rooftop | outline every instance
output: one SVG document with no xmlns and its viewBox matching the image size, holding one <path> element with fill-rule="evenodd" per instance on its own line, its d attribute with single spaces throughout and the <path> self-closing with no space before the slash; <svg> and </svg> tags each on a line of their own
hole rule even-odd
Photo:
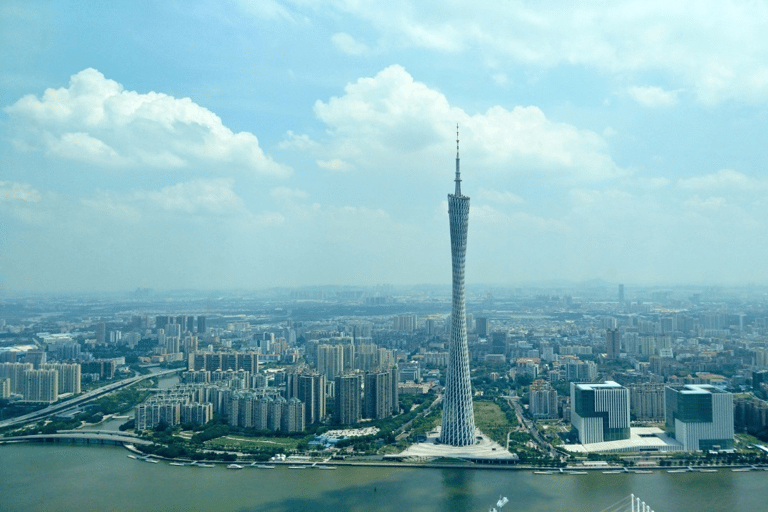
<svg viewBox="0 0 768 512">
<path fill-rule="evenodd" d="M 683 451 L 683 446 L 677 441 L 667 436 L 662 429 L 655 427 L 637 427 L 630 429 L 630 439 L 586 444 L 563 445 L 564 449 L 570 452 L 577 453 L 606 452 L 640 452 Z"/>
</svg>

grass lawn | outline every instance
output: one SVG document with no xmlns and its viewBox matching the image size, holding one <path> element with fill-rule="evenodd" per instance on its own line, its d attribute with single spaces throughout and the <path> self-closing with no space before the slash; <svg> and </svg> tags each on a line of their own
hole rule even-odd
<svg viewBox="0 0 768 512">
<path fill-rule="evenodd" d="M 210 440 L 205 442 L 205 448 L 209 449 L 248 452 L 254 451 L 278 449 L 281 451 L 286 451 L 294 450 L 302 440 L 301 438 L 281 437 L 255 438 L 247 438 L 234 435 L 230 435 Z"/>
<path fill-rule="evenodd" d="M 489 437 L 503 446 L 506 446 L 507 433 L 515 427 L 509 423 L 504 413 L 496 403 L 488 401 L 482 401 L 474 400 L 473 407 L 476 427 Z"/>
</svg>

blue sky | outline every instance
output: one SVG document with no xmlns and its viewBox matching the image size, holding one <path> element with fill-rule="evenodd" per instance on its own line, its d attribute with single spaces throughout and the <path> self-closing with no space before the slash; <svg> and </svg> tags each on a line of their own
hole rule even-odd
<svg viewBox="0 0 768 512">
<path fill-rule="evenodd" d="M 109 291 L 140 287 L 217 289 L 307 285 L 446 284 L 451 280 L 446 194 L 452 191 L 457 122 L 460 126 L 464 194 L 471 196 L 467 281 L 511 285 L 552 280 L 600 280 L 637 284 L 767 284 L 768 174 L 765 169 L 768 84 L 768 7 L 765 2 L 675 1 L 578 2 L 402 2 L 314 1 L 42 2 L 7 0 L 0 7 L 0 288 L 13 291 Z"/>
</svg>

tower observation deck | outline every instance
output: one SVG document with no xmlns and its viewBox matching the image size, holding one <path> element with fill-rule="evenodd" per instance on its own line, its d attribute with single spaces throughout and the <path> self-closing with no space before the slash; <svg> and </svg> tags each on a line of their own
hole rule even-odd
<svg viewBox="0 0 768 512">
<path fill-rule="evenodd" d="M 457 145 L 455 187 L 455 193 L 448 195 L 449 218 L 452 260 L 452 296 L 451 333 L 448 365 L 444 398 L 440 442 L 452 446 L 466 446 L 475 444 L 475 426 L 472 399 L 467 338 L 464 281 L 469 205 L 469 198 L 461 194 L 461 186 L 458 129 L 457 125 Z"/>
</svg>

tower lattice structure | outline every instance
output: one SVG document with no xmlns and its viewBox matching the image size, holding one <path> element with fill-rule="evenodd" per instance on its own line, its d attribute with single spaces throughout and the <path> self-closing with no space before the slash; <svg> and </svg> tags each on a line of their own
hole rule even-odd
<svg viewBox="0 0 768 512">
<path fill-rule="evenodd" d="M 449 216 L 452 260 L 452 303 L 450 348 L 443 407 L 442 424 L 440 442 L 453 446 L 467 446 L 475 443 L 475 426 L 470 377 L 466 322 L 466 314 L 464 282 L 465 263 L 469 209 L 469 198 L 461 193 L 460 163 L 457 132 L 457 147 L 455 185 L 455 193 L 448 195 Z"/>
</svg>

